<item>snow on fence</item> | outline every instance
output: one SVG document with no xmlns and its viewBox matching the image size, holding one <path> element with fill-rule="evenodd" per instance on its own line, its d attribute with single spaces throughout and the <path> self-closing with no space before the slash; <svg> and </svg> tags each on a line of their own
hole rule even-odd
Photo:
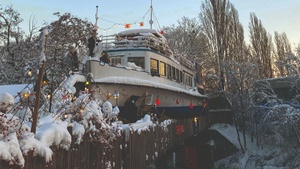
<svg viewBox="0 0 300 169">
<path fill-rule="evenodd" d="M 25 164 L 24 169 L 72 169 L 76 168 L 83 169 L 81 168 L 96 169 L 102 168 L 109 169 L 135 169 L 146 168 L 151 164 L 155 163 L 155 160 L 169 149 L 175 145 L 182 144 L 184 143 L 184 139 L 194 134 L 193 127 L 193 119 L 187 119 L 183 120 L 178 120 L 171 123 L 163 124 L 163 123 L 150 126 L 143 131 L 131 129 L 128 137 L 128 133 L 124 129 L 114 141 L 107 145 L 102 143 L 98 140 L 92 140 L 87 132 L 83 138 L 83 140 L 80 144 L 76 144 L 77 137 L 73 136 L 71 146 L 69 150 L 59 149 L 55 147 L 51 147 L 53 153 L 51 162 L 46 163 L 44 157 L 36 156 L 31 152 L 25 158 Z M 0 161 L 0 169 L 15 168 L 20 168 L 20 166 L 15 165 L 11 165 L 6 161 Z M 179 125 L 183 125 L 185 130 L 181 133 L 179 135 L 175 128 Z M 72 133 L 70 128 L 69 132 Z"/>
</svg>

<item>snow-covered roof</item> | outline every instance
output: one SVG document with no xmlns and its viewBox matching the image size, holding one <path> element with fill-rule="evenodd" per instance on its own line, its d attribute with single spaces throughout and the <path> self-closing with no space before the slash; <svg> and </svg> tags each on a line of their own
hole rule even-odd
<svg viewBox="0 0 300 169">
<path fill-rule="evenodd" d="M 187 90 L 177 87 L 164 84 L 161 84 L 146 80 L 136 79 L 138 78 L 120 77 L 105 77 L 107 78 L 94 79 L 95 82 L 101 83 L 116 83 L 121 84 L 136 85 L 147 86 L 151 87 L 158 88 L 180 92 L 188 94 L 195 96 L 199 96 L 206 97 L 205 95 L 202 95 L 195 90 Z"/>
<path fill-rule="evenodd" d="M 119 36 L 123 36 L 135 34 L 141 34 L 145 35 L 145 33 L 149 33 L 154 34 L 163 39 L 166 40 L 164 36 L 156 30 L 152 29 L 129 29 L 131 30 L 126 30 L 118 33 Z"/>
<path fill-rule="evenodd" d="M 29 87 L 28 84 L 16 84 L 14 85 L 0 85 L 0 93 L 5 93 L 5 92 L 10 94 L 14 96 L 17 96 L 18 94 L 18 92 L 20 92 L 24 89 L 28 86 L 29 88 L 32 88 L 33 85 L 29 85 Z"/>
</svg>

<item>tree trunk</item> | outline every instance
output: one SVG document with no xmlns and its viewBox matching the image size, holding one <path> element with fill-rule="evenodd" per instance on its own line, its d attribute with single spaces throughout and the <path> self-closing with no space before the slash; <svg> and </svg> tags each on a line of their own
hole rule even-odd
<svg viewBox="0 0 300 169">
<path fill-rule="evenodd" d="M 35 102 L 34 111 L 32 116 L 33 120 L 31 130 L 31 132 L 36 133 L 37 122 L 39 106 L 40 104 L 40 96 L 42 84 L 42 78 L 44 73 L 43 69 L 44 71 L 44 61 L 43 61 L 41 66 L 39 70 L 39 74 L 36 86 L 37 86 L 36 91 L 36 96 L 35 94 L 36 99 Z"/>
<path fill-rule="evenodd" d="M 33 120 L 31 130 L 31 132 L 36 133 L 37 122 L 38 118 L 38 114 L 40 102 L 40 97 L 42 81 L 44 73 L 44 67 L 45 61 L 43 60 L 41 64 L 41 66 L 39 70 L 39 74 L 38 79 L 36 85 L 36 93 L 35 97 L 36 97 L 34 109 L 34 111 L 32 116 Z M 46 44 L 48 35 L 45 35 L 44 48 L 43 47 L 44 51 L 43 51 L 45 55 L 46 52 Z"/>
<path fill-rule="evenodd" d="M 239 138 L 237 138 L 241 148 L 243 154 L 244 152 L 245 154 L 245 151 L 241 143 L 240 136 L 239 134 L 237 122 L 235 117 L 232 119 L 234 119 L 234 123 L 236 128 L 237 136 Z"/>
</svg>

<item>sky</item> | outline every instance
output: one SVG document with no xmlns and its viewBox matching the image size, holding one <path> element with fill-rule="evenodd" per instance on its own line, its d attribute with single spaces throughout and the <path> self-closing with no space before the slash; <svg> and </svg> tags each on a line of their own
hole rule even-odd
<svg viewBox="0 0 300 169">
<path fill-rule="evenodd" d="M 42 0 L 0 0 L 0 4 L 4 6 L 11 5 L 18 11 L 24 20 L 22 24 L 23 30 L 27 31 L 29 19 L 31 15 L 34 16 L 38 26 L 41 26 L 45 21 L 49 23 L 58 19 L 52 13 L 59 12 L 62 14 L 69 11 L 72 15 L 85 19 L 86 18 L 93 23 L 95 23 L 96 6 L 98 6 L 98 15 L 99 19 L 97 24 L 100 28 L 97 34 L 102 34 L 104 35 L 117 33 L 119 31 L 125 30 L 124 26 L 118 26 L 114 27 L 114 24 L 122 24 L 131 23 L 131 28 L 140 28 L 139 22 L 143 21 L 145 25 L 143 26 L 150 28 L 148 20 L 151 17 L 148 15 L 142 19 L 149 9 L 151 4 L 151 0 L 91 0 L 87 1 L 77 0 Z M 250 14 L 253 11 L 262 22 L 267 31 L 272 35 L 274 35 L 274 31 L 278 31 L 280 33 L 285 32 L 287 35 L 292 45 L 300 43 L 300 9 L 300 0 L 232 0 L 230 1 L 239 12 L 239 19 L 245 29 L 246 40 L 249 35 L 248 30 Z M 200 12 L 200 7 L 204 0 L 152 0 L 155 15 L 153 28 L 161 30 L 165 26 L 176 25 L 180 19 L 184 16 L 191 18 L 197 17 Z M 157 23 L 155 18 L 157 18 Z"/>
</svg>

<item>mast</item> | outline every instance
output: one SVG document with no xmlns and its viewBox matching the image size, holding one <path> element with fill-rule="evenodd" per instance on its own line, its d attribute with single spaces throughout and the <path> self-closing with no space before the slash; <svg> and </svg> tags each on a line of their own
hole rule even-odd
<svg viewBox="0 0 300 169">
<path fill-rule="evenodd" d="M 152 17 L 153 13 L 152 0 L 151 0 L 150 13 L 150 19 L 149 23 L 150 25 L 150 29 L 152 29 L 153 21 L 153 15 Z"/>
<path fill-rule="evenodd" d="M 98 15 L 98 6 L 96 6 L 96 11 L 95 18 L 96 20 L 95 25 L 97 28 Z"/>
</svg>

